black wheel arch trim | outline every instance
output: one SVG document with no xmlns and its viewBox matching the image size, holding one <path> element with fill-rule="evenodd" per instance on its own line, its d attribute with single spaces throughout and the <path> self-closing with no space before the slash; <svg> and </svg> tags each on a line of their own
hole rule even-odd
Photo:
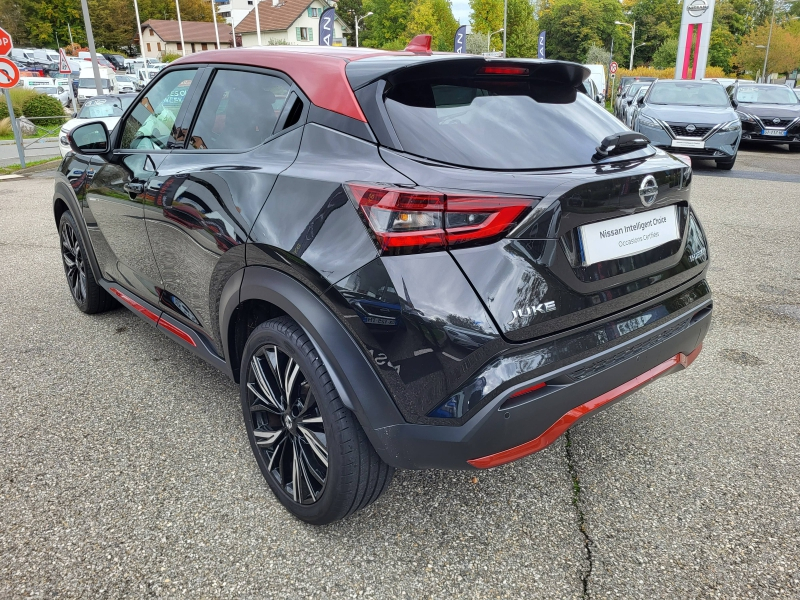
<svg viewBox="0 0 800 600">
<path fill-rule="evenodd" d="M 244 268 L 238 303 L 234 294 L 222 299 L 220 314 L 222 331 L 230 332 L 231 319 L 237 306 L 249 300 L 261 300 L 271 303 L 283 311 L 300 325 L 314 344 L 345 406 L 355 414 L 381 458 L 391 463 L 391 458 L 386 455 L 385 440 L 375 430 L 392 425 L 405 423 L 397 407 L 366 356 L 341 322 L 317 295 L 295 279 L 284 273 L 267 267 L 252 266 Z M 226 358 L 233 354 L 232 345 L 236 341 L 229 335 L 227 339 Z"/>
<path fill-rule="evenodd" d="M 84 219 L 83 214 L 78 201 L 71 186 L 62 174 L 63 180 L 59 179 L 57 174 L 53 199 L 53 213 L 57 228 L 59 225 L 57 214 L 57 203 L 60 201 L 64 203 L 72 214 L 74 219 L 77 224 L 84 242 L 85 250 L 95 281 L 100 281 L 103 277 L 92 246 L 87 226 Z"/>
</svg>

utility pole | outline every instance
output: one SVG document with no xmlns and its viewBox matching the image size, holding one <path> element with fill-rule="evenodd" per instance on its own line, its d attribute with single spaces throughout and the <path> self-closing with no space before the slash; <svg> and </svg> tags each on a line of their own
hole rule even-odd
<svg viewBox="0 0 800 600">
<path fill-rule="evenodd" d="M 219 34 L 217 21 L 217 17 L 214 0 L 211 0 L 212 18 L 214 22 L 215 28 L 216 45 L 216 49 L 219 50 L 220 48 Z"/>
<path fill-rule="evenodd" d="M 771 40 L 775 18 L 775 10 L 777 1 L 773 1 L 773 7 L 772 12 L 771 21 L 765 53 L 763 68 L 763 73 L 764 83 L 768 83 L 767 64 L 768 58 Z"/>
<path fill-rule="evenodd" d="M 507 16 L 508 0 L 504 0 L 504 10 L 503 33 L 503 58 L 507 58 L 506 52 L 507 30 Z"/>
<path fill-rule="evenodd" d="M 71 27 L 69 23 L 68 24 L 68 29 L 70 40 L 70 46 L 72 46 L 74 45 L 71 31 Z"/>
<path fill-rule="evenodd" d="M 179 4 L 179 0 L 175 0 L 176 6 L 177 17 L 179 28 L 181 43 L 182 55 L 185 56 L 186 54 L 182 24 L 180 13 Z"/>
<path fill-rule="evenodd" d="M 260 0 L 255 0 L 255 4 L 254 8 L 255 12 L 256 27 L 257 33 L 257 45 L 260 46 L 262 45 L 261 30 L 260 25 L 259 10 L 259 6 Z"/>
<path fill-rule="evenodd" d="M 102 81 L 101 81 L 93 34 L 88 7 L 87 0 L 81 0 L 82 10 L 84 19 L 85 27 L 91 60 L 96 91 L 98 96 L 103 94 Z"/>
<path fill-rule="evenodd" d="M 138 37 L 140 45 L 140 53 L 142 58 L 146 59 L 145 44 L 142 38 L 142 31 L 139 13 L 137 0 L 133 0 L 135 9 L 137 26 L 138 32 Z M 146 66 L 146 60 L 145 61 Z"/>
</svg>

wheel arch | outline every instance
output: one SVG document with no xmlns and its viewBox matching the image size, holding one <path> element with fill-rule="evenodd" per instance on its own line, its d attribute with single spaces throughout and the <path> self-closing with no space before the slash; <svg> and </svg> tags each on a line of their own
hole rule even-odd
<svg viewBox="0 0 800 600">
<path fill-rule="evenodd" d="M 314 292 L 288 274 L 268 267 L 252 266 L 241 270 L 241 283 L 238 294 L 230 294 L 220 302 L 220 326 L 225 335 L 225 353 L 235 381 L 239 382 L 241 354 L 250 331 L 261 322 L 283 315 L 289 316 L 300 325 L 314 344 L 345 406 L 354 412 L 379 455 L 391 464 L 391 457 L 385 456 L 385 444 L 376 430 L 385 427 L 405 422 L 385 387 L 367 357 L 338 318 Z"/>
<path fill-rule="evenodd" d="M 57 231 L 63 213 L 69 210 L 78 226 L 82 237 L 85 241 L 86 251 L 93 274 L 96 281 L 101 281 L 102 275 L 94 251 L 86 224 L 78 201 L 71 187 L 64 177 L 62 181 L 57 178 L 55 184 L 53 200 L 53 212 Z"/>
</svg>

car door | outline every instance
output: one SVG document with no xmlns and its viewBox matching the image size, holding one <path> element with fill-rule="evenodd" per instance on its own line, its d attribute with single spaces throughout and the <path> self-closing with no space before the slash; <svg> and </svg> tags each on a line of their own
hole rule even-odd
<svg viewBox="0 0 800 600">
<path fill-rule="evenodd" d="M 243 67 L 220 68 L 214 69 L 204 94 L 197 93 L 185 117 L 184 130 L 191 129 L 184 148 L 174 150 L 161 165 L 149 185 L 154 201 L 146 204 L 146 224 L 156 261 L 163 279 L 160 306 L 166 314 L 199 331 L 221 351 L 218 322 L 218 302 L 221 290 L 232 273 L 244 266 L 244 243 L 255 219 L 265 202 L 279 173 L 291 165 L 298 153 L 307 104 L 285 75 Z"/>
<path fill-rule="evenodd" d="M 148 193 L 147 185 L 169 153 L 171 144 L 175 143 L 174 124 L 180 116 L 181 102 L 197 77 L 199 69 L 195 67 L 166 73 L 132 104 L 112 135 L 112 151 L 108 154 L 93 157 L 88 176 L 86 200 L 84 211 L 94 249 L 104 278 L 117 282 L 151 303 L 157 302 L 161 279 L 149 242 L 144 221 L 144 203 L 155 201 Z M 170 101 L 178 95 L 180 102 Z"/>
</svg>

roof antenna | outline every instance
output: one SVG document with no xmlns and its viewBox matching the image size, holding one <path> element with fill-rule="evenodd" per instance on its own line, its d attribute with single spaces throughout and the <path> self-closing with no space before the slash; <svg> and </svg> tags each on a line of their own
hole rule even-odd
<svg viewBox="0 0 800 600">
<path fill-rule="evenodd" d="M 431 49 L 431 44 L 432 36 L 429 34 L 422 34 L 414 37 L 405 48 L 404 50 L 410 52 L 417 54 L 425 54 L 429 55 L 432 54 Z"/>
</svg>

